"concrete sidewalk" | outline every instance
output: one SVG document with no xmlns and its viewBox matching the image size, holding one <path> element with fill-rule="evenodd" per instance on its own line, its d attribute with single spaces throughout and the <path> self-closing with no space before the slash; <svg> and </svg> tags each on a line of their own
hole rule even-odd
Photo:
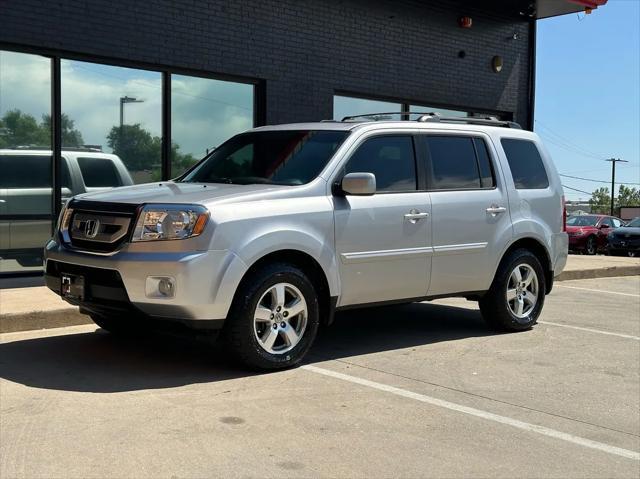
<svg viewBox="0 0 640 479">
<path fill-rule="evenodd" d="M 0 333 L 4 333 L 60 327 L 91 323 L 90 317 L 78 313 L 78 308 L 71 306 L 43 285 L 42 277 L 30 278 L 6 278 L 0 279 Z M 617 276 L 640 275 L 640 258 L 570 255 L 569 260 L 564 272 L 555 280 L 559 281 Z"/>
</svg>

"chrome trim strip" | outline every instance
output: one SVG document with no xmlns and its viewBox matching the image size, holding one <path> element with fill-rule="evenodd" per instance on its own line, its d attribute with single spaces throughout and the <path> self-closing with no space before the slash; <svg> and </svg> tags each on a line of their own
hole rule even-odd
<svg viewBox="0 0 640 479">
<path fill-rule="evenodd" d="M 460 254 L 486 248 L 488 246 L 488 242 L 481 242 L 479 243 L 457 244 L 449 245 L 433 246 L 434 256 L 441 255 Z"/>
<path fill-rule="evenodd" d="M 344 264 L 350 264 L 377 261 L 384 261 L 402 259 L 408 259 L 412 257 L 430 256 L 433 252 L 433 248 L 429 247 L 420 247 L 416 248 L 408 248 L 388 250 L 370 251 L 346 253 L 341 254 L 341 259 Z"/>
</svg>

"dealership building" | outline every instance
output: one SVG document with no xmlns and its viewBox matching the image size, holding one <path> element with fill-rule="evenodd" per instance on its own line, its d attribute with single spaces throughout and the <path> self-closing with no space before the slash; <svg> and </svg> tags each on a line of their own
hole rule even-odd
<svg viewBox="0 0 640 479">
<path fill-rule="evenodd" d="M 456 116 L 491 115 L 532 128 L 534 114 L 536 21 L 546 17 L 593 10 L 607 0 L 146 0 L 63 0 L 57 1 L 19 0 L 0 3 L 0 256 L 0 272 L 10 273 L 40 270 L 38 252 L 46 241 L 63 200 L 76 193 L 127 184 L 173 178 L 231 135 L 258 125 L 329 119 L 370 112 L 435 111 Z M 122 163 L 130 174 L 118 174 Z"/>
</svg>

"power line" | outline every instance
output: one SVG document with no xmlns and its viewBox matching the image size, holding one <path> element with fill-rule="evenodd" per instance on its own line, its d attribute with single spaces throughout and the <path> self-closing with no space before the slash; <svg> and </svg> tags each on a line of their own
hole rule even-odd
<svg viewBox="0 0 640 479">
<path fill-rule="evenodd" d="M 577 192 L 586 194 L 590 196 L 593 195 L 591 194 L 593 193 L 582 190 L 570 187 L 563 184 L 562 186 L 567 189 L 572 190 Z"/>
<path fill-rule="evenodd" d="M 592 179 L 581 177 L 563 174 L 559 174 L 559 176 L 585 181 L 587 181 L 599 183 L 610 184 L 610 182 L 608 181 Z M 640 185 L 640 183 L 626 182 L 615 182 L 615 184 L 620 185 Z"/>
<path fill-rule="evenodd" d="M 549 127 L 545 125 L 538 120 L 534 122 L 544 129 L 548 131 L 548 135 L 555 137 L 556 141 L 564 144 L 568 147 L 577 150 L 581 151 L 583 155 L 591 157 L 595 159 L 603 159 L 606 157 L 604 156 L 589 150 L 559 134 Z"/>
</svg>

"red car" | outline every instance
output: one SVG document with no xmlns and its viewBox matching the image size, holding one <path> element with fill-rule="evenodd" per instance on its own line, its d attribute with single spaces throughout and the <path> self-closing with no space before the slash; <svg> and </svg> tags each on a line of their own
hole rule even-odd
<svg viewBox="0 0 640 479">
<path fill-rule="evenodd" d="M 569 238 L 569 250 L 583 252 L 590 255 L 594 255 L 599 251 L 604 251 L 607 244 L 607 234 L 615 229 L 621 226 L 625 223 L 618 218 L 606 215 L 581 215 L 577 216 L 572 216 L 567 219 L 567 231 Z"/>
</svg>

